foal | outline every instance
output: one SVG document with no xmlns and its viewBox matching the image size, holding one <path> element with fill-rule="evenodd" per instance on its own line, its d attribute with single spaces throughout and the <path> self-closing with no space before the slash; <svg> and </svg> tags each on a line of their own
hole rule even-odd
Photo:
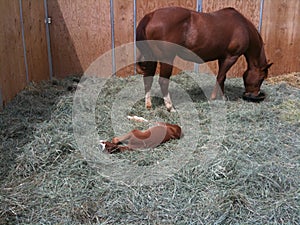
<svg viewBox="0 0 300 225">
<path fill-rule="evenodd" d="M 155 126 L 151 127 L 145 131 L 138 130 L 136 129 L 124 135 L 118 137 L 114 137 L 111 142 L 102 142 L 101 144 L 103 148 L 109 153 L 114 153 L 128 151 L 137 149 L 154 148 L 161 144 L 166 142 L 172 139 L 180 139 L 183 135 L 180 126 L 173 124 L 166 123 L 160 122 L 155 122 Z"/>
</svg>

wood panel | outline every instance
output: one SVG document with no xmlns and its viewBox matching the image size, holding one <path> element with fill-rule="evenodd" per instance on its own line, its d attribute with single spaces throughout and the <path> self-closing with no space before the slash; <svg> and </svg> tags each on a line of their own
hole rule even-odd
<svg viewBox="0 0 300 225">
<path fill-rule="evenodd" d="M 29 77 L 29 81 L 37 81 L 46 80 L 50 78 L 49 72 L 48 55 L 47 50 L 47 46 L 45 26 L 44 17 L 45 19 L 44 5 L 44 1 L 28 0 L 23 0 L 23 17 L 25 37 L 26 47 L 26 51 Z"/>
<path fill-rule="evenodd" d="M 203 12 L 211 12 L 227 7 L 232 7 L 236 9 L 240 12 L 247 18 L 258 28 L 259 20 L 260 4 L 260 0 L 206 0 L 204 1 L 203 2 Z M 236 64 L 228 71 L 227 76 L 228 77 L 239 77 L 243 75 L 243 73 L 246 69 L 246 62 L 244 57 L 243 56 L 238 59 L 238 60 Z M 217 62 L 215 60 L 214 62 L 210 62 L 203 66 L 200 66 L 200 71 L 203 72 L 210 72 L 208 71 L 207 70 L 207 66 L 210 68 L 213 73 L 213 74 L 217 74 L 218 68 Z"/>
<path fill-rule="evenodd" d="M 145 16 L 148 13 L 155 10 L 155 9 L 172 6 L 178 6 L 186 8 L 193 10 L 196 10 L 197 2 L 196 0 L 174 0 L 154 1 L 142 0 L 138 0 L 137 3 L 137 21 L 140 21 L 144 15 Z M 173 68 L 173 74 L 177 74 L 178 73 L 182 70 L 193 70 L 193 64 L 189 62 L 183 60 L 177 57 L 176 57 L 174 62 L 175 63 L 173 64 L 178 66 Z M 159 72 L 159 68 L 158 67 L 157 72 L 158 73 Z"/>
<path fill-rule="evenodd" d="M 0 90 L 2 93 L 2 99 L 3 103 L 0 102 L 0 104 L 5 104 L 9 101 L 20 91 L 26 86 L 26 73 L 25 69 L 23 49 L 21 29 L 20 18 L 19 0 L 13 0 L 7 1 L 1 0 L 0 3 L 0 45 Z"/>
<path fill-rule="evenodd" d="M 265 46 L 268 57 L 274 64 L 270 69 L 270 75 L 272 76 L 287 73 L 300 71 L 300 1 L 298 0 L 285 0 L 277 1 L 265 0 L 263 17 L 262 32 L 262 36 L 265 42 Z"/>
<path fill-rule="evenodd" d="M 134 14 L 133 10 L 134 8 L 132 0 L 114 0 L 114 20 L 115 42 L 115 47 L 123 45 L 127 43 L 132 43 L 134 40 Z M 133 45 L 128 45 L 125 51 L 118 51 L 115 57 L 116 61 L 116 66 L 119 67 L 122 65 L 129 65 L 117 71 L 117 75 L 123 77 L 135 74 L 134 73 L 134 67 L 132 63 L 134 60 L 134 50 Z"/>
<path fill-rule="evenodd" d="M 194 10 L 196 9 L 196 0 L 171 0 L 157 1 L 141 0 L 137 0 L 137 20 L 140 21 L 144 15 L 159 8 L 173 6 L 178 6 Z"/>
<path fill-rule="evenodd" d="M 105 52 L 111 49 L 111 42 L 110 9 L 110 5 L 108 0 L 104 1 L 94 0 L 50 0 L 48 3 L 49 16 L 52 17 L 52 23 L 50 26 L 51 46 L 53 61 L 53 70 L 54 76 L 61 77 L 77 74 L 81 74 L 88 68 L 90 64 Z"/>
</svg>

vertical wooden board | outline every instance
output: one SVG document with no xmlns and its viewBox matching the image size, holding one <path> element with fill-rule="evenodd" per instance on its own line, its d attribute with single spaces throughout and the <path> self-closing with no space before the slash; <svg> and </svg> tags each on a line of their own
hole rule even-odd
<svg viewBox="0 0 300 225">
<path fill-rule="evenodd" d="M 261 0 L 204 0 L 203 3 L 203 12 L 211 12 L 224 8 L 228 7 L 232 7 L 239 11 L 241 13 L 247 18 L 257 27 L 258 27 L 259 21 L 260 1 Z"/>
<path fill-rule="evenodd" d="M 141 0 L 137 0 L 137 21 L 139 22 L 146 14 L 151 12 L 155 10 L 156 9 L 171 6 L 178 6 L 186 8 L 193 10 L 196 10 L 196 5 L 197 1 L 195 0 L 173 0 L 155 1 Z M 181 59 L 177 57 L 173 63 L 179 67 L 174 67 L 173 71 L 173 75 L 178 73 L 182 70 L 191 70 L 192 64 Z M 159 72 L 159 68 L 158 67 L 157 72 L 158 73 Z"/>
<path fill-rule="evenodd" d="M 23 49 L 22 38 L 21 26 L 20 21 L 20 15 L 19 0 L 11 0 L 9 1 L 0 1 L 0 44 L 0 64 L 1 62 L 0 71 L 0 88 L 2 92 L 2 100 L 4 105 L 9 101 L 20 91 L 26 86 L 26 73 L 25 69 Z"/>
<path fill-rule="evenodd" d="M 51 47 L 53 63 L 53 70 L 54 76 L 61 77 L 77 74 L 82 74 L 90 65 L 90 64 L 100 56 L 111 49 L 111 42 L 110 9 L 110 4 L 108 0 L 103 1 L 95 0 L 87 0 L 83 1 L 79 0 L 50 0 L 48 3 L 49 16 L 52 17 L 52 24 L 50 25 Z"/>
<path fill-rule="evenodd" d="M 148 13 L 155 10 L 155 9 L 172 6 L 178 6 L 186 8 L 193 10 L 196 10 L 196 6 L 197 0 L 171 0 L 157 1 L 141 0 L 137 0 L 137 21 L 140 21 L 144 15 L 145 16 Z"/>
<path fill-rule="evenodd" d="M 260 4 L 260 0 L 206 0 L 204 1 L 203 2 L 203 12 L 211 12 L 227 7 L 232 7 L 236 9 L 240 12 L 247 18 L 258 28 L 259 20 Z M 238 59 L 238 60 L 228 72 L 226 77 L 239 77 L 243 75 L 243 73 L 246 69 L 246 61 L 244 57 L 243 56 Z M 217 74 L 218 70 L 218 65 L 216 61 L 212 62 L 208 62 L 205 66 L 200 66 L 200 71 L 203 72 L 208 72 L 207 67 L 215 74 Z"/>
<path fill-rule="evenodd" d="M 44 1 L 28 0 L 23 0 L 23 16 L 25 37 L 27 61 L 28 65 L 29 81 L 37 81 L 46 80 L 50 78 L 49 71 L 48 57 L 47 48 L 46 35 L 44 17 L 45 19 L 44 5 Z"/>
<path fill-rule="evenodd" d="M 262 32 L 262 36 L 265 42 L 265 46 L 268 58 L 268 59 L 275 64 L 270 68 L 270 76 L 293 72 L 300 72 L 300 53 L 299 55 L 300 47 L 300 0 L 283 0 L 277 1 L 265 0 L 263 16 Z"/>
<path fill-rule="evenodd" d="M 115 47 L 123 45 L 127 43 L 132 43 L 134 40 L 134 14 L 133 10 L 134 8 L 132 0 L 114 0 L 114 17 Z M 123 77 L 135 74 L 134 73 L 134 67 L 132 63 L 134 60 L 134 50 L 133 45 L 128 45 L 128 48 L 126 48 L 126 51 L 118 52 L 115 57 L 116 61 L 116 66 L 119 67 L 122 65 L 129 65 L 117 71 L 117 75 Z"/>
</svg>

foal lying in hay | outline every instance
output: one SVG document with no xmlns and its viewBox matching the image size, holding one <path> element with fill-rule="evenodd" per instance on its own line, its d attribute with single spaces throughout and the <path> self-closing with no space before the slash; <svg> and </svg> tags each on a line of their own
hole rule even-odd
<svg viewBox="0 0 300 225">
<path fill-rule="evenodd" d="M 181 127 L 175 124 L 171 124 L 162 122 L 154 122 L 155 125 L 144 131 L 139 130 L 135 129 L 128 133 L 124 135 L 118 137 L 114 137 L 111 142 L 105 141 L 101 141 L 101 145 L 102 149 L 111 154 L 121 152 L 127 151 L 131 151 L 137 149 L 155 148 L 155 147 L 172 139 L 181 139 L 182 135 Z M 135 119 L 139 117 L 133 117 L 132 119 L 137 120 Z M 145 121 L 147 120 L 142 120 Z"/>
</svg>

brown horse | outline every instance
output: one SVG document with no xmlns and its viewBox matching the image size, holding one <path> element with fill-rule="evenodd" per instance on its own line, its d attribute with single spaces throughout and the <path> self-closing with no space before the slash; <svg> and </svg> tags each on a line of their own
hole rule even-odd
<svg viewBox="0 0 300 225">
<path fill-rule="evenodd" d="M 268 64 L 266 58 L 262 38 L 253 24 L 240 13 L 232 8 L 227 8 L 211 13 L 201 13 L 178 7 L 159 8 L 143 17 L 138 26 L 136 36 L 137 46 L 141 55 L 144 59 L 138 63 L 139 67 L 144 75 L 144 84 L 146 96 L 145 100 L 147 108 L 151 108 L 150 92 L 158 60 L 163 59 L 170 63 L 160 62 L 160 75 L 159 82 L 166 106 L 169 111 L 173 110 L 172 104 L 168 90 L 170 77 L 173 69 L 172 63 L 176 55 L 186 60 L 193 61 L 197 63 L 218 60 L 219 69 L 216 84 L 211 96 L 212 100 L 217 98 L 219 92 L 224 99 L 224 84 L 227 72 L 242 54 L 245 56 L 248 65 L 243 77 L 244 81 L 245 91 L 242 98 L 252 101 L 256 101 L 263 100 L 265 96 L 259 91 L 263 80 L 267 77 L 268 69 L 272 64 Z M 199 56 L 197 60 L 184 52 L 177 52 L 163 45 L 157 46 L 150 44 L 143 44 L 153 40 L 170 42 L 181 46 Z M 201 60 L 198 60 L 200 56 Z"/>
<path fill-rule="evenodd" d="M 171 124 L 162 122 L 156 122 L 155 125 L 144 131 L 139 130 L 135 129 L 124 135 L 118 137 L 114 137 L 111 142 L 103 141 L 100 143 L 103 149 L 110 153 L 115 153 L 134 150 L 137 149 L 154 148 L 161 144 L 166 142 L 172 139 L 180 139 L 183 135 L 181 127 L 175 124 Z"/>
</svg>

